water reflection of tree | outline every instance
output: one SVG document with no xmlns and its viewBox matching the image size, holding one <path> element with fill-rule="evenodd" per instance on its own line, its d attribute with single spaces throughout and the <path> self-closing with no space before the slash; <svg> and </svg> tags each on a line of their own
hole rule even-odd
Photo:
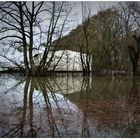
<svg viewBox="0 0 140 140">
<path fill-rule="evenodd" d="M 134 78 L 133 80 L 133 84 L 129 95 L 128 98 L 128 105 L 132 105 L 130 107 L 132 111 L 131 116 L 129 114 L 129 118 L 130 118 L 128 122 L 128 127 L 124 133 L 123 132 L 122 137 L 140 137 L 139 129 L 140 129 L 139 123 L 140 121 L 140 79 Z"/>
<path fill-rule="evenodd" d="M 65 121 L 63 117 L 63 114 L 60 107 L 58 103 L 58 100 L 55 93 L 54 92 L 53 86 L 54 85 L 50 84 L 49 80 L 42 78 L 26 78 L 24 88 L 23 108 L 21 111 L 22 111 L 22 115 L 21 115 L 19 124 L 17 124 L 15 128 L 10 129 L 7 133 L 3 134 L 2 138 L 3 137 L 37 137 L 38 131 L 42 128 L 37 128 L 39 127 L 35 125 L 34 118 L 34 104 L 33 97 L 34 91 L 36 88 L 40 90 L 43 97 L 46 105 L 46 109 L 45 110 L 47 113 L 48 122 L 45 123 L 48 124 L 49 129 L 50 127 L 48 134 L 50 133 L 49 137 L 62 137 L 62 135 L 60 131 L 60 123 L 58 126 L 57 119 L 59 119 L 55 117 L 52 109 L 52 105 L 48 94 L 50 94 L 52 98 L 56 105 L 57 109 L 56 109 L 58 114 L 57 115 L 59 114 L 59 116 L 61 123 L 61 128 L 64 128 L 66 137 L 70 137 Z M 61 89 L 54 80 L 54 84 L 61 90 L 61 94 L 63 94 L 62 90 Z M 70 110 L 69 106 L 65 97 L 64 98 L 68 108 L 68 110 Z M 27 126 L 28 125 L 30 126 Z M 26 129 L 28 130 L 25 130 Z"/>
<path fill-rule="evenodd" d="M 15 90 L 16 90 L 18 86 L 19 86 L 23 83 L 25 79 L 24 78 L 20 80 L 16 80 L 18 81 L 14 84 L 13 83 L 11 87 L 10 85 L 10 89 L 9 87 L 6 91 L 0 93 L 0 97 L 4 95 L 4 94 L 8 94 L 10 91 Z M 5 83 L 4 84 L 5 86 Z"/>
<path fill-rule="evenodd" d="M 49 81 L 45 80 L 40 80 L 40 82 L 38 84 L 40 88 L 41 92 L 42 91 L 44 99 L 46 104 L 46 108 L 48 108 L 46 110 L 48 115 L 47 115 L 49 122 L 49 124 L 51 132 L 51 136 L 54 137 L 55 135 L 55 131 L 56 129 L 56 133 L 57 131 L 59 138 L 60 136 L 59 130 L 56 124 L 55 119 L 52 112 L 52 108 L 48 95 L 47 86 L 48 88 L 48 83 L 47 82 Z M 52 96 L 55 101 L 56 102 L 57 102 L 56 99 L 56 97 Z M 59 107 L 57 104 L 58 108 L 59 110 Z M 50 86 L 49 89 L 51 88 Z"/>
<path fill-rule="evenodd" d="M 73 114 L 69 105 L 68 100 L 69 99 L 77 105 L 80 110 L 81 114 L 80 122 L 78 119 L 79 126 L 76 131 L 76 136 L 81 137 L 94 137 L 102 131 L 104 131 L 104 133 L 108 133 L 107 129 L 114 129 L 114 131 L 118 131 L 118 129 L 122 130 L 122 127 L 127 130 L 120 136 L 128 136 L 128 132 L 130 136 L 136 135 L 133 133 L 138 133 L 138 125 L 137 127 L 139 112 L 139 107 L 140 95 L 139 97 L 140 86 L 137 81 L 134 81 L 130 94 L 128 94 L 128 90 L 122 90 L 116 91 L 124 84 L 118 80 L 114 80 L 108 83 L 102 82 L 101 86 L 96 79 L 92 79 L 91 81 L 90 77 L 84 77 L 81 81 L 83 82 L 78 86 L 82 89 L 77 93 L 69 94 L 63 93 L 63 89 L 57 82 L 56 78 L 51 78 L 51 80 L 48 78 L 25 78 L 24 91 L 23 106 L 20 110 L 19 115 L 15 116 L 19 120 L 17 124 L 11 127 L 10 127 L 9 131 L 3 134 L 3 137 L 38 137 L 42 136 L 41 132 L 45 133 L 45 137 L 76 137 L 74 132 L 67 123 L 65 117 L 63 108 L 59 105 L 59 98 L 57 97 L 56 90 L 63 95 L 63 99 L 66 104 L 66 110 L 71 113 L 71 118 Z M 40 111 L 40 116 L 45 117 L 45 119 L 36 119 L 36 99 L 39 98 L 39 95 L 42 95 L 45 107 L 41 113 Z M 100 93 L 104 90 L 100 88 L 103 87 L 105 92 L 109 92 L 109 90 L 114 91 L 115 96 L 111 94 L 107 95 L 106 93 L 107 97 Z M 78 121 L 73 118 L 69 120 L 70 123 Z M 102 98 L 96 98 L 97 94 L 101 94 Z M 92 127 L 96 127 L 96 133 L 92 132 L 95 131 Z M 119 105 L 120 101 L 123 101 L 122 105 Z M 98 85 L 100 90 L 96 90 Z M 129 109 L 133 106 L 133 110 Z M 37 91 L 38 94 L 33 94 Z M 119 118 L 116 121 L 115 118 Z M 124 96 L 124 91 L 126 93 Z M 53 104 L 51 103 L 53 99 Z M 55 110 L 54 107 L 54 103 L 55 105 Z M 97 121 L 97 124 L 94 122 Z M 106 102 L 108 103 L 106 106 Z"/>
<path fill-rule="evenodd" d="M 87 103 L 88 99 L 88 95 L 90 90 L 89 86 L 90 88 L 90 82 L 89 84 L 90 79 L 89 78 L 91 77 L 88 76 L 86 77 L 84 77 L 83 80 L 81 88 L 81 96 L 84 96 L 85 100 L 86 98 L 85 104 L 85 108 L 83 112 L 82 128 L 82 132 L 81 137 L 90 137 L 89 127 L 88 122 L 88 116 L 87 112 L 88 104 Z"/>
<path fill-rule="evenodd" d="M 34 129 L 33 128 L 33 105 L 32 98 L 34 87 L 32 80 L 31 83 L 31 87 L 29 87 L 30 81 L 30 80 L 28 77 L 25 81 L 24 91 L 23 106 L 22 116 L 20 120 L 19 124 L 16 124 L 16 127 L 11 129 L 1 137 L 19 137 L 17 136 L 24 137 L 35 137 L 35 133 L 36 134 Z M 30 115 L 29 120 L 30 124 L 30 128 L 28 134 L 26 135 L 24 135 L 24 127 L 26 123 L 26 117 L 27 109 L 28 105 L 27 107 L 28 99 L 28 90 L 30 90 L 29 93 L 29 101 Z M 17 83 L 14 87 L 16 86 L 17 88 Z"/>
<path fill-rule="evenodd" d="M 110 136 L 114 136 L 116 135 L 120 137 L 124 137 L 122 136 L 125 135 L 125 137 L 133 137 L 135 132 L 135 135 L 138 135 L 138 129 L 139 113 L 140 107 L 139 109 L 140 99 L 140 84 L 138 84 L 138 81 L 134 80 L 132 84 L 132 82 L 129 78 L 125 77 L 106 78 L 100 77 L 93 77 L 91 84 L 92 84 L 91 88 L 93 89 L 89 88 L 90 83 L 88 78 L 85 78 L 81 86 L 81 92 L 76 95 L 73 97 L 70 95 L 66 97 L 69 98 L 79 107 L 83 114 L 82 120 L 82 124 L 81 137 L 88 137 L 105 136 L 105 137 L 111 133 Z M 77 100 L 72 99 L 75 97 Z"/>
<path fill-rule="evenodd" d="M 135 105 L 135 107 L 134 114 L 137 115 L 135 114 L 140 113 L 140 81 L 137 79 L 133 79 L 133 85 L 131 89 L 130 96 L 129 94 L 128 102 L 134 105 Z"/>
</svg>

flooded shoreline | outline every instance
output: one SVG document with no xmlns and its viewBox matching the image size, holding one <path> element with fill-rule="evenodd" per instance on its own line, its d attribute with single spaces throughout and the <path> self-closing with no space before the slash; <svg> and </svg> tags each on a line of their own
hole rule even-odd
<svg viewBox="0 0 140 140">
<path fill-rule="evenodd" d="M 96 77 L 88 76 L 84 77 L 80 74 L 57 74 L 56 76 L 44 77 L 32 77 L 28 78 L 20 75 L 20 74 L 13 75 L 1 74 L 0 79 L 0 137 L 69 137 L 100 137 L 98 138 L 105 137 L 139 137 L 140 121 L 140 116 L 139 112 L 140 108 L 140 79 L 138 78 L 134 79 L 130 77 L 121 76 L 115 77 Z"/>
</svg>

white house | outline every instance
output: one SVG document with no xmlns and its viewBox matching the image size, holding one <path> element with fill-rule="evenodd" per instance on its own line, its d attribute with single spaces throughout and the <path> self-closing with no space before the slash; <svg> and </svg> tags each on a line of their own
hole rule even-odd
<svg viewBox="0 0 140 140">
<path fill-rule="evenodd" d="M 72 51 L 66 50 L 59 50 L 61 51 L 57 51 L 56 50 L 55 55 L 53 59 L 51 65 L 49 69 L 50 71 L 57 63 L 57 65 L 55 69 L 56 70 L 62 70 L 77 71 L 75 70 L 79 71 L 83 69 L 82 68 L 80 61 L 80 53 Z M 34 57 L 35 65 L 37 65 L 38 66 L 43 56 L 43 54 L 41 53 L 37 53 L 39 54 L 35 54 Z M 48 56 L 49 59 L 51 56 L 51 51 Z M 59 62 L 60 57 L 61 59 Z"/>
</svg>

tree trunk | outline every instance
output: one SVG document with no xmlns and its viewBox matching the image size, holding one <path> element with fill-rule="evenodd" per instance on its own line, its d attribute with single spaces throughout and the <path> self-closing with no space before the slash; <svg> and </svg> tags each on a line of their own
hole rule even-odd
<svg viewBox="0 0 140 140">
<path fill-rule="evenodd" d="M 29 21 L 30 23 L 30 39 L 29 52 L 29 57 L 31 69 L 31 75 L 34 76 L 35 76 L 35 66 L 33 58 L 33 24 L 34 20 L 33 22 L 34 18 L 33 20 L 34 12 L 34 2 L 32 2 L 32 9 L 31 20 Z"/>
<path fill-rule="evenodd" d="M 27 55 L 27 45 L 25 33 L 24 27 L 23 23 L 24 25 L 23 20 L 23 16 L 22 9 L 22 5 L 20 1 L 19 12 L 20 10 L 20 23 L 22 36 L 23 40 L 22 38 L 23 44 L 23 54 L 24 60 L 25 70 L 25 74 L 28 75 L 30 74 L 29 67 L 29 65 Z"/>
<path fill-rule="evenodd" d="M 137 45 L 135 46 L 137 47 L 128 45 L 128 48 L 130 57 L 133 67 L 133 75 L 136 76 L 140 76 L 140 37 L 136 37 L 136 35 L 133 35 L 133 36 L 135 40 Z"/>
</svg>

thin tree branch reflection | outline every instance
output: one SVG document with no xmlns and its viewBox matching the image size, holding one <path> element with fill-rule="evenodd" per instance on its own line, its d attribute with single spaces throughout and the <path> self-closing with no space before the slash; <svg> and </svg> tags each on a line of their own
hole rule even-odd
<svg viewBox="0 0 140 140">
<path fill-rule="evenodd" d="M 87 114 L 88 116 L 87 111 L 88 106 L 87 101 L 88 101 L 87 98 L 88 100 L 89 89 L 90 91 L 89 86 L 89 81 L 90 81 L 89 77 L 84 77 L 81 91 L 81 96 L 83 94 L 83 90 L 85 90 L 84 95 L 84 96 L 86 100 L 85 105 L 85 110 L 83 112 L 83 118 L 82 129 L 82 133 L 81 137 L 90 137 L 90 135 L 88 123 L 88 119 L 87 116 L 88 118 Z"/>
<path fill-rule="evenodd" d="M 35 84 L 34 81 L 35 83 L 34 78 L 31 78 L 31 83 L 29 95 L 29 100 L 30 114 L 30 118 L 29 116 L 30 124 L 30 129 L 27 135 L 29 137 L 36 137 L 37 134 L 35 129 L 34 128 L 33 115 L 33 94 L 35 86 L 33 85 Z"/>
<path fill-rule="evenodd" d="M 46 87 L 45 82 L 41 80 L 40 81 L 39 83 L 38 83 L 43 94 L 44 99 L 46 104 L 48 116 L 49 124 L 50 124 L 50 128 L 52 131 L 51 130 L 52 134 L 51 136 L 54 137 L 54 132 L 55 134 L 54 129 L 55 128 L 57 132 L 59 137 L 61 137 L 60 134 L 59 130 L 57 126 L 54 118 L 53 115 L 51 104 L 47 93 L 48 93 Z"/>
<path fill-rule="evenodd" d="M 15 85 L 11 87 L 7 90 L 1 93 L 0 92 L 0 97 L 4 95 L 5 94 L 6 94 L 12 90 L 14 90 L 21 84 L 25 81 L 25 79 L 21 79 L 23 80 L 18 81 Z"/>
<path fill-rule="evenodd" d="M 30 80 L 31 79 L 27 78 L 25 84 L 24 88 L 24 92 L 23 105 L 23 114 L 20 122 L 21 126 L 21 130 L 20 137 L 24 137 L 24 133 L 23 130 L 24 132 L 24 127 L 26 119 L 27 106 L 28 100 L 27 102 L 28 96 L 28 92 Z"/>
</svg>

